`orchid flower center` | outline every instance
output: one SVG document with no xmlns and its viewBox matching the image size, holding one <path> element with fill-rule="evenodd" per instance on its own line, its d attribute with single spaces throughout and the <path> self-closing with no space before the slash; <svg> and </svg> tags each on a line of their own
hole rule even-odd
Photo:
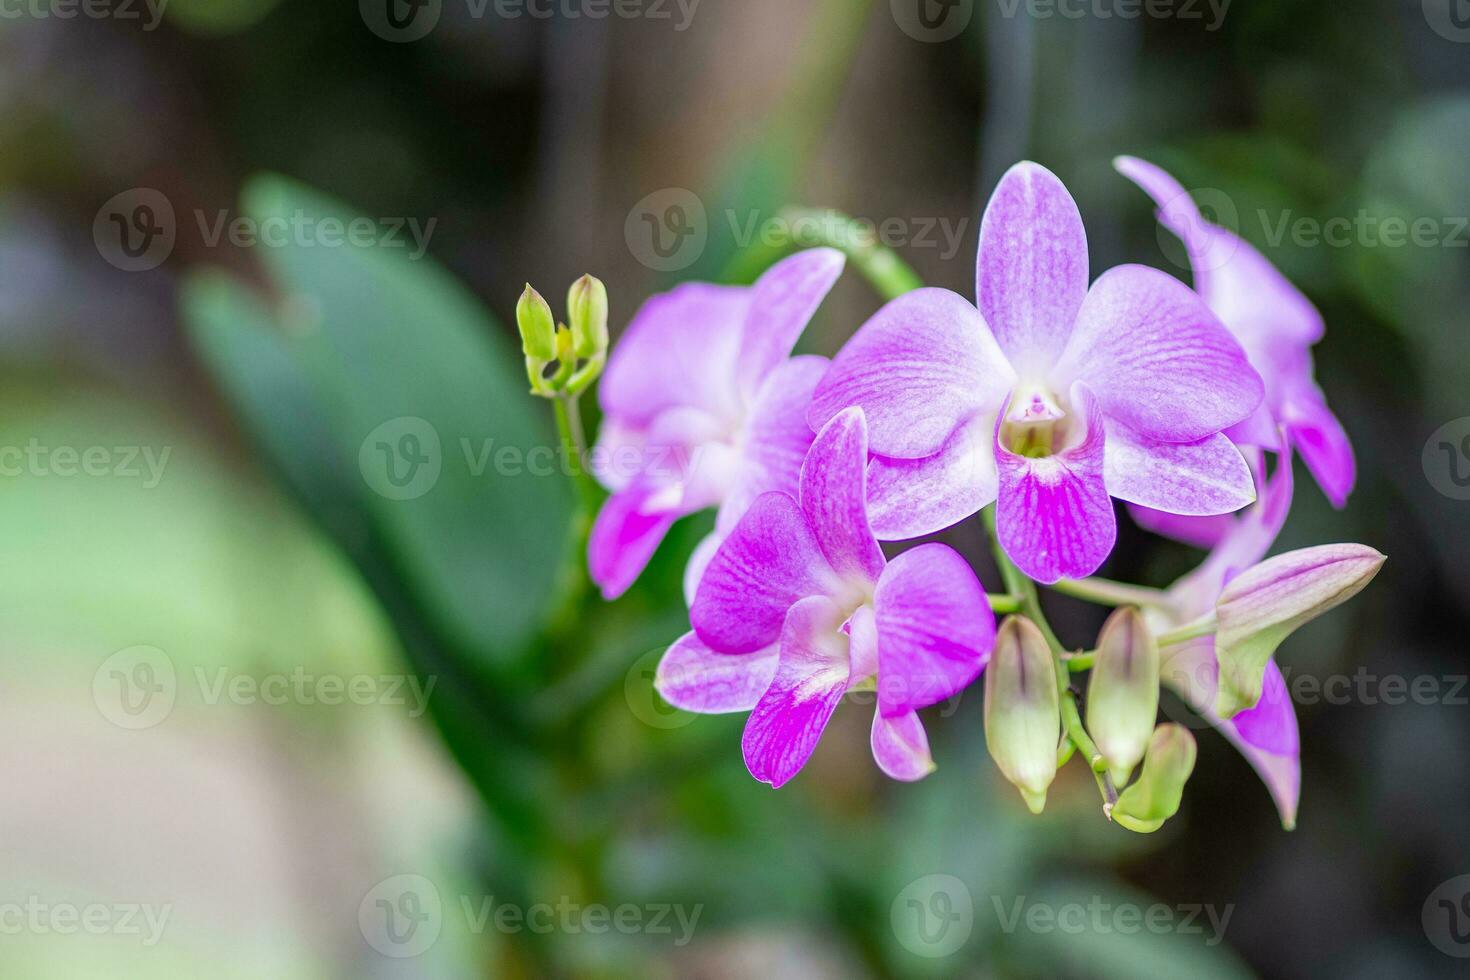
<svg viewBox="0 0 1470 980">
<path fill-rule="evenodd" d="M 1031 458 L 1043 458 L 1059 452 L 1071 445 L 1075 427 L 1062 399 L 1043 385 L 1021 385 L 1013 393 L 1009 409 L 1001 427 L 1001 443 L 1014 454 Z"/>
</svg>

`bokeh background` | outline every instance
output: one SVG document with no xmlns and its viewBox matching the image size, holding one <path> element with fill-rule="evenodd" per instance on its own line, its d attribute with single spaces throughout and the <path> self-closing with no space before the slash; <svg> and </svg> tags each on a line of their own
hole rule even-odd
<svg viewBox="0 0 1470 980">
<path fill-rule="evenodd" d="M 1461 0 L 1220 1 L 1040 0 L 623 0 L 367 0 L 329 4 L 300 0 L 21 0 L 0 4 L 0 859 L 0 972 L 7 977 L 1345 977 L 1463 976 L 1469 942 L 1470 802 L 1470 489 L 1470 168 L 1470 7 Z M 567 568 L 576 505 L 567 480 L 515 468 L 516 453 L 554 443 L 547 406 L 525 396 L 510 313 L 526 279 L 554 299 L 583 271 L 608 282 L 616 331 L 648 294 L 685 278 L 747 279 L 771 254 L 758 232 L 787 205 L 836 208 L 876 223 L 926 281 L 971 293 L 978 214 L 999 173 L 1020 157 L 1043 161 L 1070 185 L 1086 218 L 1094 269 L 1136 260 L 1188 277 L 1177 242 L 1156 232 L 1148 201 L 1109 164 L 1125 151 L 1161 162 L 1309 293 L 1329 323 L 1317 375 L 1357 446 L 1360 484 L 1341 513 L 1300 472 L 1296 508 L 1278 548 L 1356 539 L 1388 553 L 1386 569 L 1358 600 L 1297 634 L 1280 654 L 1290 673 L 1348 693 L 1300 699 L 1305 787 L 1299 829 L 1286 834 L 1248 764 L 1207 730 L 1180 816 L 1149 838 L 1107 825 L 1082 768 L 1063 771 L 1044 817 L 1030 818 L 984 754 L 978 691 L 930 712 L 939 772 L 914 787 L 885 782 L 866 758 L 866 712 L 844 709 L 805 774 L 779 794 L 750 780 L 738 757 L 739 718 L 694 719 L 659 704 L 648 685 L 659 650 L 681 631 L 680 568 L 706 525 L 685 521 L 632 594 L 605 606 Z M 1124 526 L 1108 575 L 1164 585 L 1199 555 Z M 803 343 L 829 355 L 878 303 L 860 275 L 847 274 Z M 1087 645 L 1102 611 L 1058 598 L 1049 605 L 1065 641 Z M 949 535 L 996 584 L 975 530 Z M 362 217 L 357 244 L 333 243 L 332 220 Z"/>
</svg>

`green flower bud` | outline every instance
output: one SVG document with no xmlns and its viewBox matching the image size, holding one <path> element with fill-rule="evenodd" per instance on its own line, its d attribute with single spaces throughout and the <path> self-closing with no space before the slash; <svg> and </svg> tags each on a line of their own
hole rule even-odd
<svg viewBox="0 0 1470 980">
<path fill-rule="evenodd" d="M 1181 800 L 1183 788 L 1193 770 L 1196 758 L 1196 744 L 1193 735 L 1180 724 L 1167 723 L 1158 725 L 1149 741 L 1140 778 L 1121 793 L 1111 812 L 1111 818 L 1125 828 L 1140 833 L 1153 833 L 1178 811 Z"/>
<path fill-rule="evenodd" d="M 543 297 L 528 283 L 517 304 L 516 315 L 524 353 L 527 358 L 546 363 L 556 360 L 555 322 L 551 309 Z"/>
<path fill-rule="evenodd" d="M 1303 549 L 1275 556 L 1241 573 L 1226 586 L 1216 604 L 1217 628 L 1215 646 L 1220 667 L 1216 711 L 1223 719 L 1256 705 L 1261 695 L 1264 669 L 1280 643 L 1300 626 L 1353 597 L 1371 581 L 1387 558 L 1373 548 L 1359 544 L 1334 544 Z"/>
<path fill-rule="evenodd" d="M 592 358 L 606 351 L 608 344 L 608 300 L 605 286 L 600 280 L 585 274 L 570 287 L 567 306 L 575 353 L 582 358 Z"/>
<path fill-rule="evenodd" d="M 1029 619 L 1012 615 L 1005 620 L 998 633 L 986 674 L 984 693 L 984 725 L 989 752 L 1007 779 L 1018 787 L 1029 809 L 1035 814 L 1043 811 L 1048 789 L 1056 773 L 1061 728 L 1058 683 L 1052 654 L 1043 635 Z"/>
<path fill-rule="evenodd" d="M 1102 628 L 1089 681 L 1086 709 L 1086 728 L 1109 765 L 1115 785 L 1125 785 L 1133 770 L 1142 759 L 1156 720 L 1159 700 L 1159 653 L 1157 645 L 1140 612 L 1129 606 L 1114 611 Z"/>
</svg>

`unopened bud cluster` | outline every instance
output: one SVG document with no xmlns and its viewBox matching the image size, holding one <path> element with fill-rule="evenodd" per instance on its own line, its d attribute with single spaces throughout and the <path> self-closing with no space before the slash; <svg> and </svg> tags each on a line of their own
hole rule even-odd
<svg viewBox="0 0 1470 980">
<path fill-rule="evenodd" d="M 528 283 L 517 304 L 516 315 L 528 377 L 533 394 L 548 398 L 580 394 L 600 375 L 605 362 L 608 345 L 608 298 L 604 283 L 589 275 L 584 275 L 570 287 L 567 302 L 567 323 L 558 324 L 548 302 Z"/>
</svg>

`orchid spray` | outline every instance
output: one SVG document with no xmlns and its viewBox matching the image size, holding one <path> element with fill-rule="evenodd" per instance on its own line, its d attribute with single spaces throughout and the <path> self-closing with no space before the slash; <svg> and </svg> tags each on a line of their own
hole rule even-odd
<svg viewBox="0 0 1470 980">
<path fill-rule="evenodd" d="M 1039 813 L 1058 770 L 1076 756 L 1093 774 L 1107 818 L 1135 832 L 1153 832 L 1178 811 L 1197 753 L 1189 727 L 1158 721 L 1161 688 L 1171 689 L 1242 751 L 1264 780 L 1287 827 L 1295 825 L 1300 787 L 1297 720 L 1274 656 L 1292 630 L 1359 592 L 1385 559 L 1366 545 L 1330 545 L 1267 557 L 1291 507 L 1293 454 L 1299 454 L 1335 506 L 1344 505 L 1355 476 L 1351 445 L 1312 377 L 1309 349 L 1324 333 L 1313 306 L 1249 244 L 1204 221 L 1183 189 L 1158 167 L 1123 156 L 1116 167 L 1156 199 L 1162 225 L 1186 239 L 1194 286 L 1144 265 L 1121 265 L 1091 279 L 1083 217 L 1065 185 L 1046 167 L 1022 161 L 1000 179 L 981 219 L 973 299 L 922 285 L 895 255 L 875 246 L 809 247 L 773 263 L 750 287 L 689 283 L 646 301 L 605 361 L 600 439 L 589 452 L 575 419 L 576 399 L 604 369 L 607 293 L 590 277 L 573 286 L 565 328 L 529 286 L 518 312 L 533 392 L 553 399 L 598 511 L 585 544 L 590 578 L 610 601 L 631 587 L 675 520 L 705 508 L 716 510 L 715 530 L 688 557 L 684 584 L 692 628 L 666 651 L 653 682 L 668 703 L 694 713 L 748 713 L 742 747 L 751 776 L 776 788 L 796 777 L 831 718 L 849 692 L 873 692 L 872 755 L 884 774 L 912 782 L 936 768 L 918 711 L 959 694 L 984 674 L 984 738 L 998 769 Z M 1123 500 L 1142 527 L 1209 549 L 1198 568 L 1166 589 L 1093 578 L 1116 542 L 1115 500 Z M 849 258 L 887 301 L 830 360 L 791 352 Z M 1115 608 L 1092 647 L 1064 645 L 1043 614 L 1040 587 Z M 945 544 L 890 545 L 948 529 L 977 515 L 991 541 L 1000 590 L 988 594 L 965 557 Z"/>
</svg>

